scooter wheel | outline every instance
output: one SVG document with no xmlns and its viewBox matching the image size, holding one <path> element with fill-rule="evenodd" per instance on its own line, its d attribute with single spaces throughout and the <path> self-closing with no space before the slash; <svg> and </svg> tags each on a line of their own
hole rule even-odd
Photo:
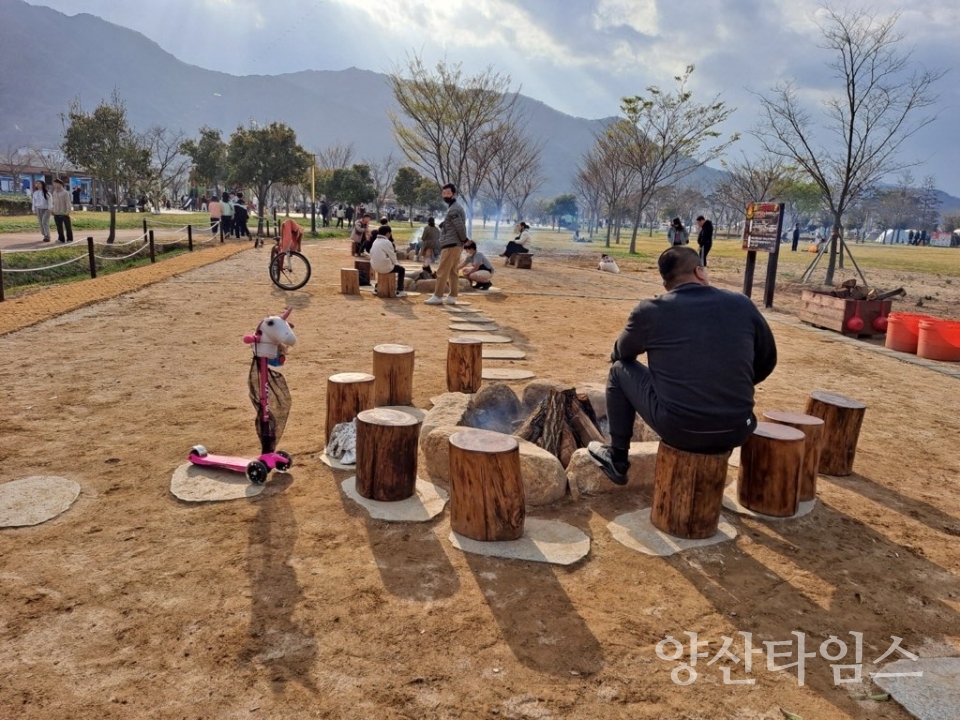
<svg viewBox="0 0 960 720">
<path fill-rule="evenodd" d="M 246 468 L 246 476 L 251 483 L 257 485 L 261 485 L 266 482 L 269 470 L 265 463 L 259 460 L 249 462 Z"/>
<path fill-rule="evenodd" d="M 277 450 L 276 454 L 284 458 L 284 462 L 276 462 L 276 470 L 281 472 L 285 472 L 291 467 L 293 463 L 292 458 L 289 453 L 281 450 Z"/>
<path fill-rule="evenodd" d="M 201 445 L 196 445 L 191 448 L 191 453 L 199 457 L 205 457 L 208 453 L 207 449 Z"/>
</svg>

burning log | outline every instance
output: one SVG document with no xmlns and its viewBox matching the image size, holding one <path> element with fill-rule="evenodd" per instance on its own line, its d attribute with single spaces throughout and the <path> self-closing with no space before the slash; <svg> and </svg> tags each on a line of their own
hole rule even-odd
<svg viewBox="0 0 960 720">
<path fill-rule="evenodd" d="M 573 453 L 578 448 L 585 447 L 592 441 L 604 442 L 604 436 L 598 428 L 596 415 L 586 394 L 578 394 L 574 388 L 561 391 L 551 389 L 539 405 L 516 432 L 515 436 L 536 444 L 557 457 L 565 467 Z"/>
</svg>

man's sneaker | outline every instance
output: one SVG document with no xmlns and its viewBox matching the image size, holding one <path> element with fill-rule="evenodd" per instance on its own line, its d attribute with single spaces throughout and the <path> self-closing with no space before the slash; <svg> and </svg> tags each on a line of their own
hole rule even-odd
<svg viewBox="0 0 960 720">
<path fill-rule="evenodd" d="M 613 459 L 612 448 L 597 441 L 593 441 L 588 444 L 588 453 L 593 462 L 598 465 L 612 482 L 618 485 L 626 485 L 628 481 L 627 474 L 630 466 L 629 462 L 615 462 Z"/>
<path fill-rule="evenodd" d="M 424 301 L 424 304 L 431 305 L 440 305 L 444 303 L 441 297 L 434 295 L 432 295 Z"/>
<path fill-rule="evenodd" d="M 442 303 L 446 305 L 455 305 L 457 301 L 455 297 L 451 296 L 447 296 L 442 299 Z"/>
<path fill-rule="evenodd" d="M 396 297 L 401 298 L 406 297 L 407 293 L 404 291 L 397 291 L 396 296 Z"/>
</svg>

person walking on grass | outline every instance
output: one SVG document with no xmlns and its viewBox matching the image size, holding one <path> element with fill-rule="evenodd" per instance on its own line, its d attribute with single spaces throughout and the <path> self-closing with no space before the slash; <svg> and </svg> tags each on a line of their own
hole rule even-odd
<svg viewBox="0 0 960 720">
<path fill-rule="evenodd" d="M 65 189 L 62 179 L 54 179 L 54 190 L 50 202 L 50 210 L 53 215 L 58 234 L 58 243 L 72 243 L 74 239 L 70 214 L 72 209 L 72 200 L 70 192 Z"/>
<path fill-rule="evenodd" d="M 440 259 L 435 290 L 434 294 L 425 300 L 426 305 L 454 305 L 458 296 L 459 288 L 458 266 L 462 248 L 467 239 L 466 218 L 463 208 L 457 201 L 457 189 L 454 184 L 448 183 L 442 187 L 442 197 L 448 208 L 442 226 L 440 242 Z M 450 294 L 443 296 L 448 287 Z"/>
<path fill-rule="evenodd" d="M 50 194 L 44 181 L 40 180 L 34 183 L 34 190 L 32 196 L 32 209 L 36 216 L 41 230 L 43 242 L 50 242 L 50 230 L 49 226 L 50 212 Z"/>
<path fill-rule="evenodd" d="M 696 220 L 699 230 L 697 239 L 697 243 L 699 247 L 699 255 L 703 266 L 707 268 L 707 257 L 712 247 L 714 228 L 712 221 L 706 219 L 701 214 Z"/>
</svg>

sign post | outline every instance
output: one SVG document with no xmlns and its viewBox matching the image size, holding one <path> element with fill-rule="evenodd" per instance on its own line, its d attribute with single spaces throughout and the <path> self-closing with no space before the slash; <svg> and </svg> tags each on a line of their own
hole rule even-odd
<svg viewBox="0 0 960 720">
<path fill-rule="evenodd" d="M 784 203 L 750 203 L 747 207 L 742 242 L 742 248 L 748 252 L 745 267 L 743 293 L 749 298 L 752 292 L 757 253 L 762 252 L 768 253 L 767 269 L 764 292 L 764 307 L 771 308 L 773 304 L 780 239 L 782 231 Z"/>
</svg>

